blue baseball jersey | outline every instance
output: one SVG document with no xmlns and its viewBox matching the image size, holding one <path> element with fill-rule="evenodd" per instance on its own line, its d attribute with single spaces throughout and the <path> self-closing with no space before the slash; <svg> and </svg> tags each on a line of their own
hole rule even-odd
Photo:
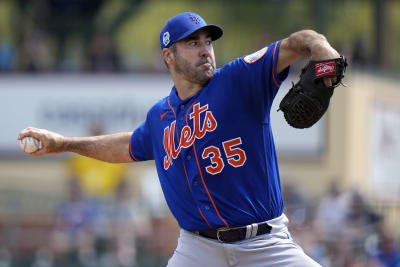
<svg viewBox="0 0 400 267">
<path fill-rule="evenodd" d="M 250 55 L 239 58 L 218 69 L 208 83 L 194 96 L 184 100 L 179 99 L 175 86 L 169 96 L 161 100 L 150 109 L 144 122 L 134 131 L 131 137 L 129 152 L 134 161 L 155 160 L 160 183 L 169 208 L 181 227 L 187 230 L 200 230 L 242 226 L 272 219 L 281 215 L 283 211 L 283 206 L 277 160 L 270 122 L 270 111 L 273 100 L 282 82 L 288 75 L 289 67 L 278 75 L 276 71 L 280 44 L 280 40 Z"/>
</svg>

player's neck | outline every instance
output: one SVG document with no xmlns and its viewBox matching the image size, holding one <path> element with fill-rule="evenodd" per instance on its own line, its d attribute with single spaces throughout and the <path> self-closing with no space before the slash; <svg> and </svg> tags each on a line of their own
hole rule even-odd
<svg viewBox="0 0 400 267">
<path fill-rule="evenodd" d="M 177 90 L 178 95 L 181 100 L 184 100 L 193 96 L 199 92 L 203 87 L 203 85 L 202 84 L 194 83 L 190 81 L 183 79 L 173 79 L 174 81 L 175 86 Z"/>
</svg>

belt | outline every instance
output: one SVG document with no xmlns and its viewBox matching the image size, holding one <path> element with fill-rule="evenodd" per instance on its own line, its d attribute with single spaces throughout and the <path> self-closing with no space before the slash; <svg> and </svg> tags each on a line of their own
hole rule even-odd
<svg viewBox="0 0 400 267">
<path fill-rule="evenodd" d="M 272 227 L 265 222 L 260 223 L 256 223 L 249 225 L 241 227 L 227 228 L 222 228 L 199 231 L 193 232 L 204 237 L 215 239 L 221 242 L 225 242 L 227 243 L 240 241 L 260 235 L 265 234 L 270 234 Z"/>
</svg>

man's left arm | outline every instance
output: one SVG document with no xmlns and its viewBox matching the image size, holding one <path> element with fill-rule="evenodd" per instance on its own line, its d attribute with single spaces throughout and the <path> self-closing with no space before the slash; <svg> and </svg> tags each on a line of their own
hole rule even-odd
<svg viewBox="0 0 400 267">
<path fill-rule="evenodd" d="M 292 34 L 288 37 L 282 40 L 279 51 L 279 55 L 277 65 L 277 73 L 279 73 L 298 59 L 305 56 L 315 61 L 337 58 L 341 55 L 332 47 L 324 36 L 312 30 L 302 30 Z M 324 78 L 325 85 L 330 86 L 336 82 L 336 78 Z"/>
</svg>

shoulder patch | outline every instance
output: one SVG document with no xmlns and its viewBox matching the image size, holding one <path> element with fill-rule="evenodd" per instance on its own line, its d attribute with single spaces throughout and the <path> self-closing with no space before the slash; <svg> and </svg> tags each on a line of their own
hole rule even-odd
<svg viewBox="0 0 400 267">
<path fill-rule="evenodd" d="M 268 47 L 265 47 L 255 52 L 244 57 L 244 61 L 249 64 L 253 64 L 254 63 L 264 56 L 268 49 Z"/>
</svg>

